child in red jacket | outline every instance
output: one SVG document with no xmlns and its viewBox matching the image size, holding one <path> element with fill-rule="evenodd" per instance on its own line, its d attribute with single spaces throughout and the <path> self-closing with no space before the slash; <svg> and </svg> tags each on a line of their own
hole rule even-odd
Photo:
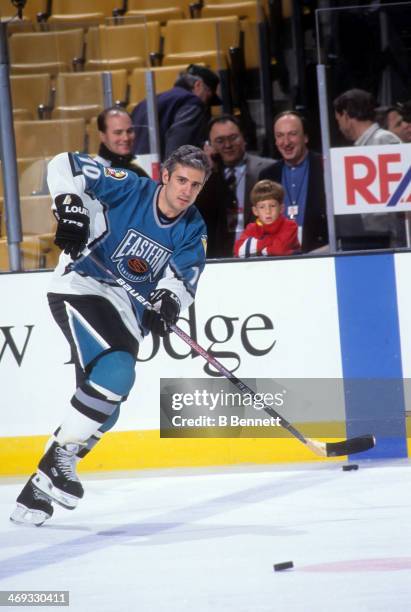
<svg viewBox="0 0 411 612">
<path fill-rule="evenodd" d="M 300 247 L 297 236 L 298 227 L 295 221 L 288 219 L 282 214 L 284 209 L 284 188 L 279 184 L 269 180 L 260 180 L 253 188 L 250 194 L 252 205 L 252 212 L 257 218 L 255 223 L 248 224 L 239 239 L 234 244 L 234 255 L 238 257 L 246 257 L 260 255 L 289 255 L 299 251 Z"/>
</svg>

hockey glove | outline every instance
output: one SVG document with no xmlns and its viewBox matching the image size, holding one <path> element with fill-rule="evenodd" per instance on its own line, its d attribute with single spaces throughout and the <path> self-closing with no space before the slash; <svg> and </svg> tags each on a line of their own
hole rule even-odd
<svg viewBox="0 0 411 612">
<path fill-rule="evenodd" d="M 55 244 L 74 259 L 76 259 L 85 247 L 89 237 L 89 227 L 90 223 L 88 210 L 84 206 L 80 197 L 74 194 L 62 194 L 55 197 L 56 211 L 56 215 L 58 222 L 55 240 Z"/>
<path fill-rule="evenodd" d="M 150 293 L 148 298 L 154 308 L 146 309 L 143 315 L 142 324 L 154 334 L 161 336 L 166 336 L 169 332 L 169 326 L 176 323 L 178 319 L 180 310 L 180 302 L 178 297 L 173 293 L 166 289 L 156 289 Z"/>
</svg>

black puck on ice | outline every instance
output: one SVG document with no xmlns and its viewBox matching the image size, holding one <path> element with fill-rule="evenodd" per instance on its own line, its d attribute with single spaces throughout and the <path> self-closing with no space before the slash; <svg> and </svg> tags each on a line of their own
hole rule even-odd
<svg viewBox="0 0 411 612">
<path fill-rule="evenodd" d="M 280 571 L 290 569 L 294 567 L 292 561 L 287 561 L 289 562 L 284 562 L 275 564 L 273 565 L 274 571 Z"/>
<path fill-rule="evenodd" d="M 359 468 L 358 464 L 349 464 L 347 465 L 343 465 L 342 468 L 343 471 L 349 471 L 358 470 Z"/>
</svg>

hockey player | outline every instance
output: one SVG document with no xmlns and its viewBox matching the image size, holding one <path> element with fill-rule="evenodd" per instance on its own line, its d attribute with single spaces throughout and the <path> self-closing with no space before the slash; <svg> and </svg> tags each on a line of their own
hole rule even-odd
<svg viewBox="0 0 411 612">
<path fill-rule="evenodd" d="M 148 332 L 163 336 L 169 332 L 169 326 L 177 321 L 181 308 L 186 309 L 193 301 L 199 277 L 205 265 L 206 229 L 201 216 L 193 204 L 209 174 L 209 163 L 206 155 L 198 148 L 187 145 L 179 148 L 165 161 L 162 171 L 162 185 L 124 170 L 104 167 L 87 156 L 65 152 L 57 156 L 49 164 L 48 185 L 54 201 L 53 208 L 58 221 L 55 243 L 63 250 L 47 296 L 52 314 L 69 343 L 76 368 L 76 388 L 68 413 L 50 441 L 36 471 L 28 481 L 17 499 L 17 505 L 10 518 L 17 523 L 40 525 L 53 514 L 53 501 L 73 510 L 85 493 L 76 473 L 76 461 L 90 450 L 106 430 L 113 426 L 118 415 L 120 404 L 127 398 L 135 379 L 135 365 L 139 344 Z M 88 256 L 91 252 L 116 276 L 121 278 L 152 306 L 147 309 L 112 280 Z"/>
</svg>

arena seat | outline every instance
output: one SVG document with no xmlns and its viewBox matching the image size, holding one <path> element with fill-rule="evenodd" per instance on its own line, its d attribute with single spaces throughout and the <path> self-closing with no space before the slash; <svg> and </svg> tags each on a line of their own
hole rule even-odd
<svg viewBox="0 0 411 612">
<path fill-rule="evenodd" d="M 128 10 L 125 17 L 140 16 L 144 16 L 147 21 L 157 21 L 161 23 L 164 23 L 172 19 L 182 19 L 185 17 L 185 13 L 182 4 L 179 0 L 128 0 Z"/>
<path fill-rule="evenodd" d="M 52 115 L 53 118 L 70 118 L 81 117 L 88 119 L 100 113 L 104 107 L 103 85 L 102 72 L 96 71 L 72 73 L 60 73 L 56 80 L 56 94 L 55 105 Z M 127 94 L 127 71 L 124 69 L 111 71 L 112 83 L 113 103 L 117 101 L 124 101 Z"/>
<path fill-rule="evenodd" d="M 75 119 L 65 119 L 34 121 L 17 121 L 14 123 L 17 155 L 19 158 L 36 157 L 47 157 L 55 155 L 63 151 L 83 151 L 85 142 L 85 120 L 81 118 Z"/>
<path fill-rule="evenodd" d="M 206 2 L 201 11 L 201 18 L 228 16 L 237 16 L 241 19 L 248 19 L 255 22 L 262 20 L 264 17 L 264 8 L 261 11 L 256 0 L 242 2 L 241 1 L 220 3 Z"/>
<path fill-rule="evenodd" d="M 93 155 L 97 154 L 100 145 L 100 141 L 99 132 L 97 126 L 97 117 L 92 118 L 87 126 L 87 151 L 89 155 Z"/>
<path fill-rule="evenodd" d="M 20 250 L 22 258 L 22 265 L 24 270 L 28 270 L 46 268 L 54 268 L 57 264 L 61 251 L 54 243 L 55 232 L 51 233 L 36 235 L 25 235 L 20 245 Z M 9 270 L 8 244 L 6 238 L 0 238 L 0 271 L 4 272 Z"/>
<path fill-rule="evenodd" d="M 48 192 L 47 182 L 46 181 L 48 158 L 26 158 L 17 160 L 17 165 L 19 181 L 19 192 L 20 196 L 37 195 L 43 195 Z M 3 198 L 4 194 L 3 178 L 1 164 L 0 165 L 0 198 Z"/>
<path fill-rule="evenodd" d="M 55 233 L 56 225 L 56 220 L 51 211 L 52 200 L 50 195 L 43 195 L 41 196 L 24 196 L 20 198 L 20 206 L 22 225 L 22 230 L 24 235 L 33 235 L 49 233 Z M 1 236 L 4 237 L 6 233 L 5 215 L 2 215 L 1 222 Z"/>
<path fill-rule="evenodd" d="M 47 0 L 31 0 L 24 5 L 23 12 L 23 19 L 16 19 L 17 12 L 17 8 L 13 5 L 11 0 L 0 0 L 0 17 L 2 22 L 7 22 L 7 28 L 8 34 L 16 33 L 29 32 L 35 29 L 37 22 L 37 15 L 45 12 L 47 3 Z"/>
<path fill-rule="evenodd" d="M 84 43 L 84 33 L 82 28 L 55 32 L 43 32 L 14 34 L 9 38 L 10 64 L 12 74 L 38 73 L 45 73 L 56 74 L 60 71 L 68 71 L 77 69 L 83 63 Z"/>
<path fill-rule="evenodd" d="M 47 166 L 50 158 L 37 158 L 39 159 L 26 158 L 26 159 L 17 159 L 19 180 L 19 190 L 20 196 L 39 195 L 44 195 L 48 193 L 47 178 Z"/>
<path fill-rule="evenodd" d="M 22 258 L 22 266 L 24 270 L 38 269 L 40 266 L 40 260 L 41 254 L 39 237 L 35 236 L 25 236 L 20 244 L 20 251 Z M 8 244 L 6 238 L 0 238 L 0 271 L 4 272 L 9 270 Z"/>
<path fill-rule="evenodd" d="M 210 18 L 187 20 L 170 20 L 164 28 L 165 44 L 163 65 L 185 64 L 203 62 L 215 70 L 227 68 L 227 55 L 229 47 L 235 47 L 239 45 L 240 26 L 238 17 L 223 17 L 214 19 Z"/>
<path fill-rule="evenodd" d="M 52 13 L 48 21 L 49 23 L 58 25 L 63 24 L 80 24 L 83 26 L 94 24 L 103 24 L 106 20 L 111 18 L 113 14 L 113 10 L 121 7 L 123 3 L 122 0 L 87 0 L 87 3 L 82 0 L 53 0 L 52 5 Z"/>
<path fill-rule="evenodd" d="M 257 23 L 247 20 L 241 21 L 241 30 L 244 35 L 244 53 L 245 65 L 247 69 L 254 69 L 260 67 L 259 44 L 259 35 Z"/>
<path fill-rule="evenodd" d="M 158 53 L 160 46 L 160 27 L 158 21 L 145 24 L 119 25 L 115 26 L 99 26 L 95 28 L 90 28 L 87 35 L 87 53 L 86 70 L 110 70 L 118 68 L 123 68 L 130 71 L 137 67 L 148 66 L 150 62 L 150 53 Z"/>
<path fill-rule="evenodd" d="M 15 120 L 28 119 L 36 119 L 41 118 L 42 114 L 47 110 L 50 100 L 51 89 L 50 74 L 31 74 L 29 75 L 15 75 L 10 77 L 12 99 L 13 105 L 13 115 Z"/>
</svg>

